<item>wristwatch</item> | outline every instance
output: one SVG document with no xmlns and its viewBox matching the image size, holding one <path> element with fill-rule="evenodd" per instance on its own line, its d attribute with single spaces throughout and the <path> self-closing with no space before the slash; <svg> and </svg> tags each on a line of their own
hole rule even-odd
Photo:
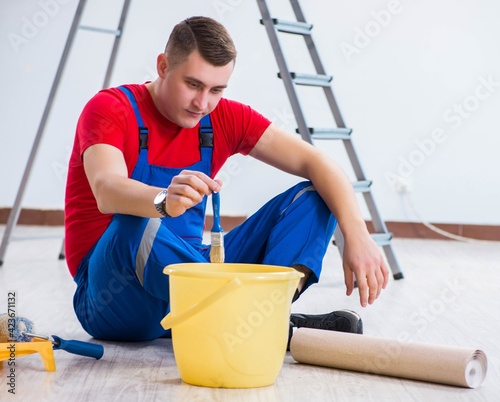
<svg viewBox="0 0 500 402">
<path fill-rule="evenodd" d="M 158 212 L 165 217 L 171 217 L 166 211 L 165 207 L 166 205 L 166 201 L 167 191 L 168 190 L 164 189 L 155 197 L 154 202 L 155 207 Z"/>
</svg>

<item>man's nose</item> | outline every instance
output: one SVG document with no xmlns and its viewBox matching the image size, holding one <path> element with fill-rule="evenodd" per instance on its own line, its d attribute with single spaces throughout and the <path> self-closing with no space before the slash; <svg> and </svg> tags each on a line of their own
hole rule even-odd
<svg viewBox="0 0 500 402">
<path fill-rule="evenodd" d="M 209 96 L 208 95 L 208 91 L 198 91 L 193 101 L 194 105 L 200 110 L 205 110 L 207 109 Z"/>
</svg>

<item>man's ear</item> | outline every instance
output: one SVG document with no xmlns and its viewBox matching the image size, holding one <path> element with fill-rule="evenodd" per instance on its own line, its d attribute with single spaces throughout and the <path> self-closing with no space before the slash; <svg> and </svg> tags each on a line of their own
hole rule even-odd
<svg viewBox="0 0 500 402">
<path fill-rule="evenodd" d="M 168 67 L 168 57 L 163 53 L 162 53 L 158 55 L 157 60 L 157 72 L 160 78 L 164 78 L 166 74 Z"/>
</svg>

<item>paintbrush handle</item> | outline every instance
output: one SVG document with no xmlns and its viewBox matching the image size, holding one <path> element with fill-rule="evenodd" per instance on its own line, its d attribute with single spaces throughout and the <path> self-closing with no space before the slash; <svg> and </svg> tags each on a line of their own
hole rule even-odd
<svg viewBox="0 0 500 402">
<path fill-rule="evenodd" d="M 222 229 L 220 223 L 220 194 L 217 192 L 213 192 L 212 194 L 213 218 L 213 223 L 212 232 L 222 232 Z"/>
</svg>

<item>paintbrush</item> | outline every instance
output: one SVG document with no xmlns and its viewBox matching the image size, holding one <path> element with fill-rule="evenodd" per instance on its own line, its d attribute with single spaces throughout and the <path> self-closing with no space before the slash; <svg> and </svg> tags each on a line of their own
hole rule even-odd
<svg viewBox="0 0 500 402">
<path fill-rule="evenodd" d="M 211 232 L 211 240 L 210 259 L 211 263 L 224 263 L 225 254 L 224 251 L 224 242 L 223 231 L 220 224 L 220 194 L 217 192 L 212 192 L 213 218 L 213 226 Z"/>
</svg>

